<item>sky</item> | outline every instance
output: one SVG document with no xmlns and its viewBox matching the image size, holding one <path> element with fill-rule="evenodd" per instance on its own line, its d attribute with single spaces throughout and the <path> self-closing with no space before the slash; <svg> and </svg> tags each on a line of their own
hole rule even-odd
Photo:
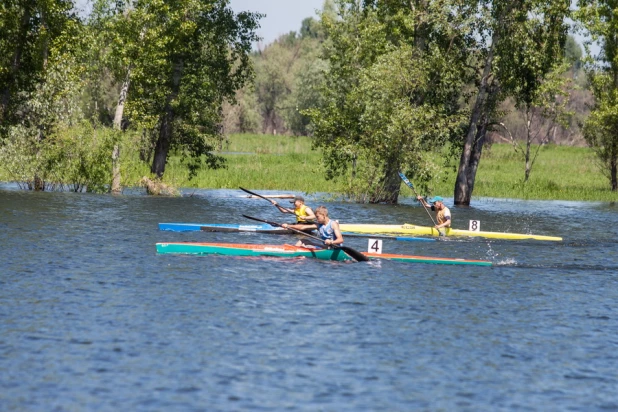
<svg viewBox="0 0 618 412">
<path fill-rule="evenodd" d="M 317 18 L 316 14 L 316 10 L 321 10 L 324 0 L 230 0 L 230 6 L 235 13 L 242 11 L 251 11 L 267 15 L 260 20 L 261 28 L 257 30 L 257 34 L 264 39 L 260 42 L 265 45 L 271 43 L 282 34 L 286 34 L 292 31 L 299 32 L 302 20 L 308 17 L 312 17 Z"/>
</svg>

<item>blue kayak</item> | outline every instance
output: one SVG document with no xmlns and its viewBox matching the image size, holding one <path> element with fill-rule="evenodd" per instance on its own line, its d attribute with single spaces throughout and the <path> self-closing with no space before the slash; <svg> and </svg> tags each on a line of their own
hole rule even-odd
<svg viewBox="0 0 618 412">
<path fill-rule="evenodd" d="M 159 223 L 159 229 L 165 231 L 183 232 L 192 231 L 221 232 L 255 232 L 269 234 L 292 234 L 296 232 L 279 227 L 266 224 L 216 224 L 206 223 L 202 224 L 194 223 Z M 365 237 L 391 239 L 401 241 L 424 241 L 433 242 L 437 240 L 436 238 L 408 237 L 374 234 L 368 234 L 349 232 L 342 232 L 343 236 L 358 237 Z"/>
<path fill-rule="evenodd" d="M 159 223 L 159 229 L 165 231 L 185 232 L 190 231 L 224 232 L 253 232 L 266 233 L 289 234 L 295 233 L 293 231 L 284 229 L 284 228 L 272 226 L 268 224 L 207 224 L 185 223 Z"/>
</svg>

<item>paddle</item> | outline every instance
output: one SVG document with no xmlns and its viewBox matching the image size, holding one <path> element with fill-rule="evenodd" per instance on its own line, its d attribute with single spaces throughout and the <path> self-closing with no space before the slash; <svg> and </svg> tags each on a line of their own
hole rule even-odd
<svg viewBox="0 0 618 412">
<path fill-rule="evenodd" d="M 277 204 L 277 202 L 273 200 L 259 194 L 251 191 L 247 189 L 240 187 L 238 187 L 242 190 L 252 195 L 263 199 L 268 201 L 274 205 L 276 206 Z"/>
<path fill-rule="evenodd" d="M 416 190 L 414 186 L 410 181 L 405 175 L 403 172 L 400 171 L 398 172 L 400 177 L 406 185 L 412 189 L 417 197 L 419 197 L 419 195 Z M 432 216 L 425 206 L 421 201 L 421 203 L 424 209 L 427 213 L 435 226 L 437 226 L 437 224 Z M 436 229 L 440 235 L 441 236 L 445 236 L 445 233 L 438 229 Z"/>
<path fill-rule="evenodd" d="M 268 201 L 271 203 L 281 211 L 283 212 L 285 210 L 289 213 L 290 213 L 294 214 L 294 212 L 289 209 L 284 207 L 280 205 L 275 201 L 271 199 L 264 196 L 241 187 L 238 187 L 242 190 L 250 194 Z M 311 218 L 311 219 L 307 216 L 306 216 L 302 218 L 310 224 L 315 219 Z"/>
<path fill-rule="evenodd" d="M 369 258 L 364 255 L 356 250 L 349 247 L 344 246 L 332 245 L 333 248 L 342 250 L 346 253 L 351 257 L 357 261 L 369 261 Z M 278 223 L 262 219 L 249 216 L 243 214 L 242 216 L 249 219 L 269 224 L 272 226 L 283 227 L 283 225 Z M 284 229 L 291 230 L 296 233 L 315 239 L 323 243 L 323 239 L 305 232 L 292 228 L 288 227 Z"/>
</svg>

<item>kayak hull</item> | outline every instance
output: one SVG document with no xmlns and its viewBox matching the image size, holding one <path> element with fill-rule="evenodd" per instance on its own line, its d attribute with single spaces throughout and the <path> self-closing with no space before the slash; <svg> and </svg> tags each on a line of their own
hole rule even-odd
<svg viewBox="0 0 618 412">
<path fill-rule="evenodd" d="M 296 258 L 300 257 L 339 261 L 349 261 L 354 260 L 341 249 L 313 249 L 288 245 L 237 244 L 226 243 L 178 242 L 170 243 L 156 243 L 157 253 L 164 254 L 181 254 L 239 256 L 262 257 L 273 257 Z M 362 253 L 371 260 L 389 260 L 413 263 L 488 266 L 493 265 L 490 261 L 447 258 L 406 255 L 366 253 Z"/>
<path fill-rule="evenodd" d="M 340 223 L 340 229 L 344 232 L 348 232 L 370 234 L 399 234 L 412 235 L 435 236 L 440 236 L 439 232 L 433 227 L 419 226 L 410 224 L 396 225 L 368 224 L 348 224 Z M 499 239 L 518 240 L 534 240 L 561 241 L 562 237 L 558 237 L 529 234 L 522 234 L 499 232 L 473 231 L 447 228 L 445 232 L 445 236 L 472 237 L 479 237 Z"/>
<path fill-rule="evenodd" d="M 177 254 L 214 255 L 237 256 L 262 257 L 273 257 L 296 258 L 301 257 L 325 260 L 343 261 L 352 260 L 347 254 L 340 249 L 313 249 L 288 245 L 235 244 L 229 243 L 207 243 L 185 242 L 179 242 L 175 243 L 156 243 L 157 252 L 161 254 Z"/>
</svg>

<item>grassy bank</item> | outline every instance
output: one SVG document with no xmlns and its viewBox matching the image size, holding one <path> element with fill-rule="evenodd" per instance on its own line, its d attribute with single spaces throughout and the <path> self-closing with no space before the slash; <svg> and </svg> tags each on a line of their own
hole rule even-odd
<svg viewBox="0 0 618 412">
<path fill-rule="evenodd" d="M 311 138 L 262 135 L 233 135 L 221 153 L 227 159 L 228 169 L 201 171 L 197 177 L 190 181 L 177 159 L 172 159 L 166 172 L 166 177 L 180 187 L 213 188 L 236 188 L 240 186 L 257 189 L 277 189 L 302 192 L 321 192 L 340 193 L 344 191 L 345 181 L 326 181 L 320 163 L 320 153 L 311 150 Z M 523 184 L 524 162 L 509 144 L 494 144 L 489 150 L 485 150 L 477 174 L 474 197 L 618 201 L 618 193 L 611 192 L 608 179 L 597 169 L 595 154 L 588 148 L 547 145 L 541 148 L 528 182 Z M 450 167 L 445 180 L 432 182 L 432 193 L 452 198 L 456 172 L 455 167 Z M 401 195 L 413 195 L 409 189 L 403 189 Z"/>
<path fill-rule="evenodd" d="M 335 181 L 326 181 L 320 162 L 321 156 L 319 152 L 311 150 L 311 139 L 306 137 L 296 137 L 261 135 L 232 135 L 218 154 L 227 159 L 227 168 L 218 170 L 201 170 L 195 178 L 189 181 L 187 170 L 176 155 L 170 158 L 165 174 L 165 181 L 179 188 L 228 188 L 235 189 L 240 186 L 258 190 L 277 190 L 308 193 L 321 192 L 337 194 L 345 192 L 346 182 L 342 179 Z M 485 197 L 504 198 L 618 201 L 618 193 L 611 192 L 608 179 L 599 171 L 594 153 L 588 148 L 547 145 L 541 148 L 529 181 L 523 185 L 524 162 L 509 144 L 495 144 L 490 148 L 486 148 L 478 170 L 473 198 Z M 123 185 L 135 186 L 142 176 L 149 174 L 149 166 L 138 161 L 136 155 L 133 159 L 123 158 Z M 445 169 L 444 180 L 430 182 L 431 194 L 452 198 L 458 159 L 453 159 L 453 164 Z M 0 167 L 0 180 L 11 180 L 5 171 Z M 411 196 L 412 192 L 408 188 L 402 187 L 402 196 Z"/>
</svg>

